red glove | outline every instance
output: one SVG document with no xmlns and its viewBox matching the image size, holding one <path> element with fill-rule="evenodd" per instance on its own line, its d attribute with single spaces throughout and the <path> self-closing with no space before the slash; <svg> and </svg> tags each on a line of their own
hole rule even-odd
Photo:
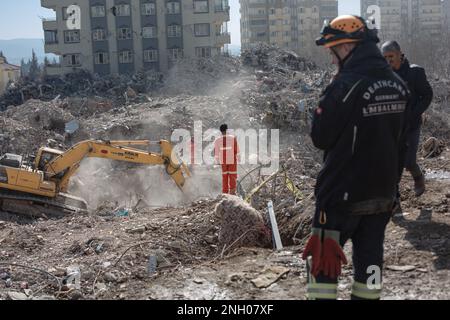
<svg viewBox="0 0 450 320">
<path fill-rule="evenodd" d="M 321 237 L 321 229 L 316 228 L 312 228 L 312 233 L 311 237 L 310 237 L 302 255 L 302 260 L 306 260 L 308 256 L 312 256 L 311 273 L 316 276 L 320 271 L 321 257 L 322 248 Z"/>
<path fill-rule="evenodd" d="M 325 230 L 324 233 L 323 247 L 323 251 L 321 261 L 321 265 L 320 269 L 324 274 L 326 276 L 333 279 L 338 278 L 341 274 L 341 270 L 342 264 L 347 264 L 347 260 L 343 251 L 339 243 L 339 231 Z"/>
<path fill-rule="evenodd" d="M 306 260 L 307 256 L 312 256 L 311 274 L 317 277 L 321 271 L 326 276 L 335 279 L 341 274 L 341 268 L 342 264 L 347 264 L 346 258 L 339 244 L 339 231 L 326 230 L 317 228 L 312 228 L 312 234 L 308 242 L 302 255 L 302 259 Z M 323 234 L 323 241 L 322 238 L 322 232 Z"/>
</svg>

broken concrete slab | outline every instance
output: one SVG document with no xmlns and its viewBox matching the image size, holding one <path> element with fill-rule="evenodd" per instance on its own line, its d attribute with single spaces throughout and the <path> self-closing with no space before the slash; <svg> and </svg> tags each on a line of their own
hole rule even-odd
<svg viewBox="0 0 450 320">
<path fill-rule="evenodd" d="M 269 267 L 262 272 L 257 278 L 251 280 L 252 283 L 258 288 L 266 288 L 270 286 L 272 284 L 276 282 L 282 277 L 290 271 L 290 269 L 280 266 L 271 266 L 273 267 Z"/>
<path fill-rule="evenodd" d="M 402 266 L 398 265 L 389 265 L 391 266 L 387 266 L 386 268 L 393 271 L 397 271 L 406 272 L 411 271 L 416 269 L 416 266 L 410 265 L 406 265 Z"/>
</svg>

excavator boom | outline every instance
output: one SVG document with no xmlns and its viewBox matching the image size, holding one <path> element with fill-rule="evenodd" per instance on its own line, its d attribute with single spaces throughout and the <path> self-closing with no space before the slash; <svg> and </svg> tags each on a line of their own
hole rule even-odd
<svg viewBox="0 0 450 320">
<path fill-rule="evenodd" d="M 173 153 L 173 148 L 170 142 L 163 140 L 153 143 L 160 146 L 161 152 L 159 153 L 146 152 L 142 150 L 130 147 L 130 145 L 150 145 L 152 142 L 144 140 L 140 141 L 99 141 L 89 140 L 78 143 L 46 164 L 44 170 L 48 177 L 53 177 L 67 171 L 63 178 L 65 181 L 71 177 L 66 174 L 72 175 L 77 171 L 69 169 L 78 164 L 87 157 L 108 159 L 146 165 L 163 165 L 166 171 L 172 178 L 178 187 L 183 188 L 185 181 L 185 176 L 191 176 L 186 167 L 179 161 Z"/>
<path fill-rule="evenodd" d="M 164 167 L 166 172 L 181 190 L 184 186 L 186 177 L 191 176 L 188 168 L 177 158 L 169 141 L 163 140 L 156 142 L 145 140 L 128 141 L 128 140 L 113 141 L 87 140 L 77 144 L 66 151 L 47 148 L 40 148 L 33 165 L 24 163 L 21 156 L 9 155 L 0 158 L 0 210 L 16 213 L 26 213 L 35 216 L 42 216 L 49 212 L 53 216 L 60 212 L 78 212 L 87 210 L 87 203 L 82 199 L 66 194 L 70 178 L 75 174 L 84 158 L 101 158 L 145 165 L 160 165 Z M 132 146 L 149 146 L 152 145 L 159 145 L 160 153 L 148 152 Z"/>
</svg>

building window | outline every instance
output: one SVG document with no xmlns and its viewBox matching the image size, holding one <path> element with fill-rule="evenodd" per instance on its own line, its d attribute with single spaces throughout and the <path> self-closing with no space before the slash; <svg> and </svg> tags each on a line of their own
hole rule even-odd
<svg viewBox="0 0 450 320">
<path fill-rule="evenodd" d="M 132 35 L 131 28 L 125 27 L 121 27 L 123 28 L 119 28 L 118 31 L 117 36 L 119 40 L 124 40 L 133 38 L 132 37 Z"/>
<path fill-rule="evenodd" d="M 194 24 L 194 33 L 196 37 L 199 37 L 210 36 L 210 24 L 206 23 L 203 23 L 199 24 Z"/>
<path fill-rule="evenodd" d="M 100 64 L 109 64 L 109 56 L 107 52 L 99 52 L 95 53 L 95 64 L 99 65 Z"/>
<path fill-rule="evenodd" d="M 91 9 L 91 13 L 92 17 L 105 17 L 105 6 L 92 6 Z"/>
<path fill-rule="evenodd" d="M 132 63 L 133 61 L 132 52 L 128 50 L 123 51 L 119 52 L 119 63 L 123 64 Z"/>
<path fill-rule="evenodd" d="M 57 31 L 55 30 L 45 30 L 44 35 L 46 45 L 47 44 L 54 44 L 58 43 L 57 35 Z"/>
<path fill-rule="evenodd" d="M 64 56 L 65 64 L 68 66 L 80 66 L 81 64 L 80 54 L 68 54 Z"/>
<path fill-rule="evenodd" d="M 144 16 L 151 15 L 155 15 L 156 13 L 156 4 L 154 3 L 143 3 L 142 6 L 141 11 L 142 9 L 142 15 L 146 15 Z"/>
<path fill-rule="evenodd" d="M 168 36 L 169 37 L 181 37 L 181 26 L 179 25 L 171 25 L 169 26 L 168 27 L 168 32 L 167 30 Z"/>
<path fill-rule="evenodd" d="M 158 60 L 158 51 L 153 49 L 147 49 L 149 50 L 144 50 L 144 62 L 157 62 Z"/>
<path fill-rule="evenodd" d="M 128 4 L 120 4 L 116 6 L 115 7 L 115 15 L 118 16 L 130 16 L 130 5 Z"/>
<path fill-rule="evenodd" d="M 195 50 L 196 57 L 201 58 L 210 58 L 211 56 L 211 47 L 196 47 Z"/>
<path fill-rule="evenodd" d="M 215 0 L 215 12 L 222 12 L 226 10 L 228 6 L 228 1 L 226 0 Z"/>
<path fill-rule="evenodd" d="M 146 26 L 148 27 L 143 27 L 142 32 L 142 37 L 145 38 L 156 38 L 157 36 L 157 28 L 154 26 Z"/>
<path fill-rule="evenodd" d="M 102 41 L 106 40 L 106 34 L 104 29 L 96 29 L 94 30 L 93 31 L 93 41 Z"/>
<path fill-rule="evenodd" d="M 69 31 L 64 31 L 64 35 L 65 43 L 79 43 L 80 41 L 80 30 L 67 30 Z"/>
<path fill-rule="evenodd" d="M 202 0 L 195 0 L 193 1 L 194 5 L 194 13 L 207 13 L 209 12 L 209 8 L 208 1 Z"/>
<path fill-rule="evenodd" d="M 180 3 L 178 2 L 167 2 L 167 13 L 170 14 L 180 14 L 181 12 L 180 7 Z"/>
<path fill-rule="evenodd" d="M 179 48 L 177 48 L 167 49 L 168 55 L 169 60 L 174 60 L 181 59 L 183 56 L 183 49 Z"/>
</svg>

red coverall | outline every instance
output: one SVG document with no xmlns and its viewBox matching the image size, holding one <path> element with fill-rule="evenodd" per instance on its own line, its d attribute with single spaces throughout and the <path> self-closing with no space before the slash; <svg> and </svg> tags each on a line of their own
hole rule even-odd
<svg viewBox="0 0 450 320">
<path fill-rule="evenodd" d="M 231 135 L 223 135 L 215 141 L 215 158 L 218 163 L 222 165 L 222 193 L 236 194 L 237 182 L 237 169 L 239 149 L 237 141 L 237 138 Z"/>
<path fill-rule="evenodd" d="M 196 163 L 195 154 L 195 145 L 194 140 L 191 140 L 190 145 L 190 164 L 191 166 L 198 163 Z"/>
</svg>

